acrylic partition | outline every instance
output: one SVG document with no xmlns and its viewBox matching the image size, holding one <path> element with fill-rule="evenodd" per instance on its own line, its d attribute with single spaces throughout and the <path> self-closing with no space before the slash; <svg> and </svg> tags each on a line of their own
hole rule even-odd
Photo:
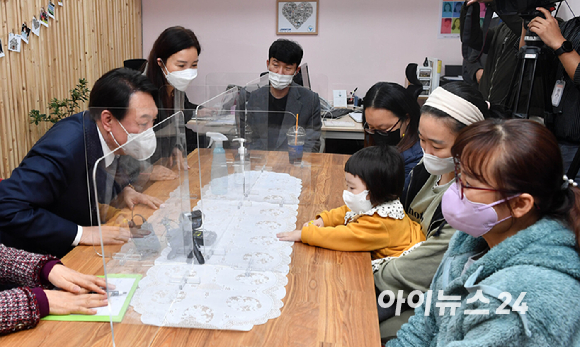
<svg viewBox="0 0 580 347">
<path fill-rule="evenodd" d="M 205 78 L 204 93 L 204 101 L 210 100 L 216 96 L 221 94 L 225 91 L 237 86 L 241 88 L 251 81 L 257 78 L 261 73 L 208 73 Z M 187 89 L 187 95 L 197 95 L 200 87 L 196 88 L 192 86 Z"/>
<path fill-rule="evenodd" d="M 111 323 L 113 345 L 124 346 L 134 345 L 124 339 L 119 342 L 117 332 L 127 330 L 136 325 L 152 325 L 140 331 L 139 339 L 148 344 L 155 337 L 160 326 L 171 325 L 171 304 L 179 298 L 181 288 L 195 279 L 190 275 L 192 266 L 198 262 L 196 242 L 203 243 L 194 233 L 196 218 L 191 214 L 192 196 L 190 192 L 190 179 L 188 170 L 184 115 L 191 117 L 196 110 L 183 110 L 175 113 L 171 110 L 159 110 L 157 115 L 150 109 L 110 109 L 106 110 L 116 116 L 125 115 L 121 123 L 114 118 L 103 116 L 103 109 L 95 109 L 85 112 L 84 128 L 90 188 L 91 213 L 99 231 L 91 234 L 95 253 L 102 256 L 104 272 L 108 285 L 114 285 L 115 289 L 109 288 L 109 307 L 101 308 L 97 314 Z M 155 269 L 158 264 L 171 265 L 171 273 L 167 274 L 162 292 L 156 296 L 149 295 L 151 281 L 157 276 Z M 91 113 L 100 119 L 95 123 L 91 118 Z M 153 126 L 153 119 L 156 115 L 158 123 Z M 154 311 L 154 317 L 143 315 Z"/>
<path fill-rule="evenodd" d="M 192 207 L 203 216 L 202 230 L 208 242 L 202 249 L 205 265 L 198 271 L 201 282 L 193 291 L 207 299 L 203 309 L 215 315 L 206 321 L 207 327 L 213 329 L 248 330 L 280 315 L 291 261 L 292 243 L 277 240 L 276 233 L 295 230 L 302 191 L 311 191 L 311 151 L 314 151 L 321 130 L 303 123 L 302 131 L 294 136 L 287 136 L 288 130 L 296 125 L 296 114 L 284 111 L 278 112 L 268 111 L 268 80 L 267 76 L 241 87 L 235 85 L 199 106 L 196 119 L 187 125 L 196 131 L 199 139 L 198 158 L 199 181 L 201 200 Z M 289 151 L 289 140 L 293 149 Z"/>
<path fill-rule="evenodd" d="M 95 254 L 102 256 L 105 278 L 117 288 L 108 290 L 110 306 L 103 311 L 111 325 L 113 346 L 147 345 L 155 339 L 162 327 L 250 331 L 253 327 L 278 317 L 284 304 L 293 243 L 278 240 L 276 233 L 296 230 L 298 211 L 305 194 L 315 194 L 315 187 L 311 187 L 312 167 L 318 165 L 316 155 L 320 134 L 320 121 L 309 121 L 290 111 L 268 112 L 268 75 L 244 85 L 227 88 L 195 109 L 177 111 L 160 109 L 154 126 L 145 121 L 150 110 L 108 110 L 117 114 L 127 114 L 121 124 L 111 119 L 97 126 L 91 119 L 90 113 L 101 115 L 103 110 L 91 110 L 85 114 L 85 138 L 90 186 L 91 211 L 99 232 L 92 234 Z M 193 146 L 185 141 L 191 130 L 198 142 Z M 298 123 L 300 130 L 287 132 Z M 105 147 L 116 149 L 102 153 Z"/>
</svg>

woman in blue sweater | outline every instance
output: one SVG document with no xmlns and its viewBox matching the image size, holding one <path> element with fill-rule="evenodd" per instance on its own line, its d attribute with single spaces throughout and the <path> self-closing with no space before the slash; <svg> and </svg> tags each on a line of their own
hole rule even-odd
<svg viewBox="0 0 580 347">
<path fill-rule="evenodd" d="M 578 237 L 580 230 L 580 191 L 572 181 L 563 176 L 563 165 L 556 139 L 544 126 L 529 120 L 486 120 L 462 129 L 451 151 L 456 161 L 456 183 L 449 188 L 443 197 L 442 210 L 447 222 L 458 230 L 450 241 L 448 250 L 432 282 L 430 293 L 415 296 L 415 303 L 423 301 L 415 310 L 415 315 L 398 331 L 397 339 L 387 342 L 388 347 L 408 346 L 580 346 L 580 338 L 580 257 L 578 253 Z"/>
<path fill-rule="evenodd" d="M 385 144 L 397 147 L 403 157 L 405 166 L 405 187 L 407 186 L 409 174 L 412 170 L 423 157 L 423 152 L 419 142 L 418 129 L 420 114 L 420 108 L 416 99 L 404 88 L 398 84 L 387 82 L 378 82 L 368 90 L 363 100 L 363 124 L 365 131 L 365 145 L 376 145 Z"/>
</svg>

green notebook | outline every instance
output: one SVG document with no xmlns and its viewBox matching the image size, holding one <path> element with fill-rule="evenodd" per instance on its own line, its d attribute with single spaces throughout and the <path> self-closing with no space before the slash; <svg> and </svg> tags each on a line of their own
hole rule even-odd
<svg viewBox="0 0 580 347">
<path fill-rule="evenodd" d="M 121 322 L 127 310 L 133 295 L 137 288 L 139 281 L 143 276 L 139 274 L 109 274 L 107 277 L 109 282 L 116 286 L 115 290 L 124 293 L 128 293 L 118 296 L 109 297 L 109 305 L 105 307 L 97 308 L 97 315 L 83 315 L 79 314 L 61 315 L 49 315 L 41 319 L 43 320 L 58 321 L 96 321 L 109 322 L 111 317 L 113 322 Z"/>
</svg>

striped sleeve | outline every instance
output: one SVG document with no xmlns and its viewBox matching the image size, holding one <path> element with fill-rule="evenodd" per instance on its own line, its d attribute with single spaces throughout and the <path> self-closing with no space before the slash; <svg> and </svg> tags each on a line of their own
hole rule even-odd
<svg viewBox="0 0 580 347">
<path fill-rule="evenodd" d="M 0 334 L 6 334 L 35 327 L 38 323 L 40 319 L 39 307 L 35 296 L 29 288 L 22 287 L 0 292 Z"/>
<path fill-rule="evenodd" d="M 31 253 L 25 251 L 7 247 L 1 244 L 0 245 L 0 284 L 10 283 L 30 287 L 38 287 L 42 285 L 41 276 L 41 271 L 45 264 L 52 260 L 58 259 L 49 255 L 42 255 Z"/>
</svg>

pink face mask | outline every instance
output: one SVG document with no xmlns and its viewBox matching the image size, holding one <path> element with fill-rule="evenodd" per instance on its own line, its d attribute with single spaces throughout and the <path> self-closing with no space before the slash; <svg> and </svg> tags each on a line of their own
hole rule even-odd
<svg viewBox="0 0 580 347">
<path fill-rule="evenodd" d="M 442 201 L 442 213 L 447 223 L 456 229 L 464 232 L 474 237 L 480 237 L 488 232 L 496 225 L 510 218 L 510 216 L 498 221 L 498 217 L 496 212 L 492 207 L 510 199 L 505 199 L 489 204 L 476 203 L 468 200 L 465 196 L 461 199 L 458 188 L 458 184 L 456 183 L 450 186 L 443 196 Z"/>
</svg>

